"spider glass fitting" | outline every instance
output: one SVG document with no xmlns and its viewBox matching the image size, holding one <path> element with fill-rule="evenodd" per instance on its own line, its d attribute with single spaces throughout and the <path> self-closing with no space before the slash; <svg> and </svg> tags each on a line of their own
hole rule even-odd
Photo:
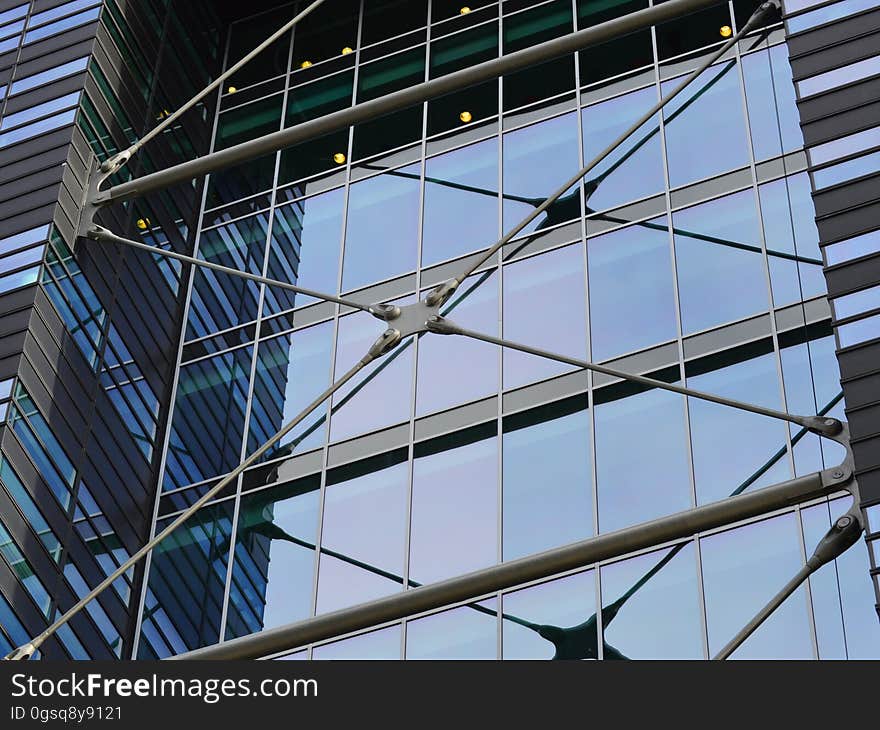
<svg viewBox="0 0 880 730">
<path fill-rule="evenodd" d="M 106 189 L 100 187 L 146 143 L 324 1 L 316 0 L 277 32 L 124 152 L 94 168 L 78 226 L 78 234 L 101 243 L 127 246 L 371 313 L 387 325 L 364 356 L 273 436 L 225 476 L 43 632 L 8 655 L 6 659 L 29 659 L 42 643 L 265 454 L 365 367 L 406 346 L 411 338 L 434 334 L 463 336 L 536 355 L 626 380 L 801 425 L 793 443 L 809 431 L 843 444 L 848 454 L 842 465 L 746 493 L 747 489 L 785 453 L 784 447 L 726 499 L 444 581 L 422 586 L 412 581 L 403 593 L 183 654 L 172 658 L 250 658 L 263 656 L 490 593 L 629 552 L 689 538 L 694 534 L 844 489 L 857 496 L 846 424 L 826 415 L 837 399 L 815 416 L 797 415 L 749 404 L 576 359 L 465 329 L 446 318 L 458 301 L 483 282 L 490 271 L 457 300 L 450 301 L 460 285 L 540 215 L 571 202 L 565 194 L 748 33 L 756 29 L 781 9 L 778 0 L 763 2 L 746 23 L 679 84 L 548 198 L 525 201 L 535 207 L 525 218 L 470 263 L 464 271 L 430 291 L 424 299 L 409 305 L 366 304 L 259 276 L 124 238 L 93 222 L 96 213 L 105 205 L 134 198 L 416 103 L 715 4 L 718 0 L 673 0 L 356 106 Z M 726 658 L 812 572 L 854 544 L 862 532 L 861 514 L 855 506 L 836 522 L 804 567 L 716 658 Z M 555 645 L 557 659 L 598 656 L 597 615 L 574 627 L 540 626 L 506 613 L 503 618 L 530 628 Z M 676 546 L 619 599 L 601 610 L 603 626 L 612 620 L 624 603 L 667 563 L 680 547 Z M 706 243 L 750 249 L 749 245 L 704 236 Z M 277 528 L 272 537 L 315 547 Z M 338 553 L 333 556 L 379 574 L 379 569 Z M 619 650 L 603 643 L 602 652 L 608 658 L 625 658 Z M 585 183 L 589 197 L 609 172 Z M 404 578 L 381 571 L 381 575 L 404 584 Z"/>
</svg>

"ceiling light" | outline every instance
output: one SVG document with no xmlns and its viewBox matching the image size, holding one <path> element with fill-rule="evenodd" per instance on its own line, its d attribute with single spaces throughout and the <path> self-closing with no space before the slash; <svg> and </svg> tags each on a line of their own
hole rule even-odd
<svg viewBox="0 0 880 730">
<path fill-rule="evenodd" d="M 346 55 L 352 53 L 353 49 L 350 47 L 346 46 L 341 50 L 342 55 Z"/>
<path fill-rule="evenodd" d="M 459 114 L 459 118 L 463 123 L 467 123 L 471 122 L 473 118 L 471 112 L 468 111 L 464 111 Z"/>
<path fill-rule="evenodd" d="M 306 69 L 312 66 L 311 62 L 307 60 L 305 60 L 300 64 L 300 68 L 302 69 Z"/>
<path fill-rule="evenodd" d="M 720 28 L 719 32 L 722 37 L 727 38 L 732 35 L 732 29 L 729 25 L 725 25 Z"/>
<path fill-rule="evenodd" d="M 140 230 L 146 230 L 150 226 L 150 222 L 149 218 L 139 218 L 136 222 L 136 227 Z"/>
<path fill-rule="evenodd" d="M 459 11 L 461 15 L 465 15 L 471 12 L 470 8 L 466 6 L 462 6 Z"/>
<path fill-rule="evenodd" d="M 237 88 L 234 86 L 229 86 L 227 90 L 227 91 L 229 94 L 233 94 L 237 92 Z"/>
<path fill-rule="evenodd" d="M 343 164 L 346 160 L 346 155 L 340 152 L 338 152 L 333 155 L 333 159 L 335 163 L 339 164 Z"/>
</svg>

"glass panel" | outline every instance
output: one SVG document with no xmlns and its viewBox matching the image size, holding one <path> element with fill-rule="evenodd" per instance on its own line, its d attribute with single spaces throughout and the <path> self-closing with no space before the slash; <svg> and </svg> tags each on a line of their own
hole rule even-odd
<svg viewBox="0 0 880 730">
<path fill-rule="evenodd" d="M 777 156 L 803 147 L 803 136 L 800 128 L 791 69 L 789 64 L 787 46 L 783 44 L 742 57 L 742 63 L 746 93 L 752 143 L 756 160 Z"/>
<path fill-rule="evenodd" d="M 598 485 L 599 531 L 608 532 L 689 508 L 692 502 L 682 396 L 661 390 L 640 390 L 628 385 L 606 387 L 595 393 L 596 464 Z"/>
<path fill-rule="evenodd" d="M 687 334 L 751 315 L 769 308 L 759 226 L 753 191 L 747 190 L 677 212 L 673 214 L 674 235 L 683 331 Z"/>
<path fill-rule="evenodd" d="M 604 210 L 640 198 L 662 192 L 665 186 L 658 116 L 654 117 L 629 136 L 623 144 L 588 174 L 586 183 L 588 210 Z M 585 160 L 591 161 L 657 101 L 655 87 L 645 89 L 608 100 L 585 108 L 582 112 Z"/>
<path fill-rule="evenodd" d="M 241 498 L 226 629 L 227 639 L 296 621 L 311 616 L 317 530 L 320 478 L 316 475 L 246 495 Z"/>
<path fill-rule="evenodd" d="M 880 146 L 880 127 L 873 128 L 859 132 L 810 148 L 809 155 L 813 164 L 818 165 L 851 155 L 873 147 Z"/>
<path fill-rule="evenodd" d="M 670 549 L 650 553 L 606 566 L 601 569 L 603 609 L 603 625 L 606 659 L 618 658 L 617 653 L 628 659 L 698 659 L 703 657 L 698 574 L 693 543 L 687 542 Z"/>
<path fill-rule="evenodd" d="M 573 112 L 503 135 L 503 156 L 504 230 L 508 231 L 574 174 L 579 168 L 577 117 Z M 576 186 L 564 195 L 548 212 L 543 214 L 525 228 L 526 233 L 579 217 L 582 211 Z"/>
<path fill-rule="evenodd" d="M 253 452 L 295 416 L 330 384 L 333 335 L 333 322 L 328 322 L 259 342 L 250 424 L 248 451 Z M 319 407 L 267 454 L 266 459 L 316 447 L 324 442 L 326 404 Z"/>
<path fill-rule="evenodd" d="M 818 231 L 815 222 L 815 212 L 812 201 L 809 179 L 806 172 L 759 186 L 759 195 L 769 262 L 774 305 L 778 306 L 821 295 L 827 291 L 822 268 Z M 799 259 L 794 261 L 787 257 L 795 256 Z"/>
<path fill-rule="evenodd" d="M 423 27 L 427 24 L 427 0 L 379 0 L 367 4 L 364 9 L 361 33 L 361 43 L 366 45 L 397 36 L 412 30 Z"/>
<path fill-rule="evenodd" d="M 422 266 L 426 266 L 486 247 L 499 237 L 498 226 L 498 141 L 494 138 L 429 159 L 426 163 L 425 181 Z"/>
<path fill-rule="evenodd" d="M 588 537 L 593 533 L 592 473 L 590 466 L 590 422 L 586 395 L 503 418 L 503 559 L 508 560 L 539 552 Z"/>
<path fill-rule="evenodd" d="M 880 231 L 872 231 L 872 232 L 851 238 L 828 246 L 824 248 L 825 257 L 829 266 L 834 265 L 876 253 L 880 250 Z"/>
<path fill-rule="evenodd" d="M 312 659 L 319 660 L 357 659 L 385 660 L 399 659 L 401 652 L 401 625 L 397 625 L 313 648 Z"/>
<path fill-rule="evenodd" d="M 416 269 L 420 199 L 420 183 L 410 175 L 420 175 L 420 163 L 376 176 L 351 185 L 349 195 L 349 206 L 343 268 L 343 290 L 351 290 Z"/>
<path fill-rule="evenodd" d="M 227 56 L 227 68 L 231 68 L 235 63 L 249 53 L 288 22 L 293 16 L 293 6 L 283 8 L 264 13 L 232 25 L 229 40 Z M 239 89 L 250 84 L 278 76 L 287 72 L 291 38 L 292 33 L 288 31 L 268 48 L 264 50 L 227 80 L 227 84 Z"/>
<path fill-rule="evenodd" d="M 203 508 L 153 550 L 148 585 L 152 598 L 148 603 L 152 610 L 146 610 L 142 631 L 145 635 L 151 630 L 165 632 L 177 651 L 199 647 L 218 642 L 231 532 L 232 503 L 228 501 Z M 167 526 L 171 519 L 157 523 L 157 532 Z M 157 603 L 166 619 L 158 614 Z M 165 656 L 170 652 L 167 648 L 159 656 Z M 154 644 L 153 649 L 159 651 L 160 647 Z"/>
<path fill-rule="evenodd" d="M 813 179 L 817 191 L 829 187 L 860 177 L 874 174 L 880 167 L 880 152 L 873 153 L 842 162 L 813 172 Z"/>
<path fill-rule="evenodd" d="M 677 328 L 668 225 L 665 217 L 626 228 L 588 240 L 588 249 L 591 355 L 594 360 L 600 361 L 677 337 Z M 636 290 L 639 296 L 631 296 Z"/>
<path fill-rule="evenodd" d="M 403 590 L 408 498 L 408 470 L 407 449 L 396 452 L 352 465 L 335 469 L 328 473 L 323 517 L 317 603 L 318 613 L 329 612 Z"/>
<path fill-rule="evenodd" d="M 651 30 L 645 29 L 587 49 L 579 53 L 580 70 L 580 83 L 584 85 L 629 72 L 638 68 L 653 64 L 654 57 Z M 647 0 L 577 0 L 578 28 L 583 29 L 644 9 L 648 6 Z"/>
<path fill-rule="evenodd" d="M 503 655 L 504 659 L 597 659 L 595 573 L 591 570 L 503 595 Z"/>
<path fill-rule="evenodd" d="M 495 659 L 497 655 L 497 601 L 493 599 L 471 606 L 464 606 L 408 622 L 406 637 L 406 659 Z"/>
<path fill-rule="evenodd" d="M 410 556 L 410 578 L 423 584 L 455 576 L 495 564 L 497 557 L 498 503 L 498 468 L 496 426 L 494 422 L 484 427 L 476 427 L 457 434 L 416 445 L 413 475 Z"/>
<path fill-rule="evenodd" d="M 782 481 L 791 477 L 788 455 L 781 457 L 766 472 L 760 468 L 779 450 L 786 448 L 786 429 L 783 421 L 695 398 L 689 398 L 694 465 L 698 502 L 703 503 L 722 499 L 741 489 L 743 484 L 757 477 L 752 486 L 762 486 Z M 772 352 L 761 352 L 756 345 L 751 352 L 728 352 L 703 362 L 689 363 L 686 367 L 688 387 L 756 405 L 782 410 L 776 358 Z"/>
<path fill-rule="evenodd" d="M 741 90 L 735 60 L 710 67 L 664 108 L 665 130 L 669 170 L 670 186 L 676 187 L 748 164 L 749 159 Z M 681 83 L 681 77 L 664 83 L 661 90 L 664 96 Z"/>
<path fill-rule="evenodd" d="M 348 385 L 339 390 L 334 397 L 330 439 L 337 441 L 397 423 L 408 421 L 411 407 L 410 399 L 413 358 L 412 340 L 407 340 L 377 362 L 369 366 Z M 381 331 L 376 320 L 365 311 L 340 318 L 336 359 L 336 378 L 340 377 L 364 356 Z"/>
<path fill-rule="evenodd" d="M 880 73 L 880 55 L 828 71 L 797 82 L 797 86 L 802 97 L 806 97 L 860 80 L 867 77 Z"/>
<path fill-rule="evenodd" d="M 210 208 L 222 205 L 268 190 L 272 187 L 275 173 L 276 153 L 245 162 L 241 165 L 232 167 L 213 173 L 209 177 L 205 207 Z"/>
<path fill-rule="evenodd" d="M 516 342 L 577 358 L 585 358 L 586 346 L 585 281 L 583 267 L 583 249 L 581 245 L 573 245 L 542 254 L 504 267 L 503 276 L 504 337 Z M 503 356 L 504 388 L 512 388 L 570 370 L 572 366 L 505 348 Z"/>
<path fill-rule="evenodd" d="M 722 4 L 683 16 L 656 26 L 658 57 L 663 60 L 705 47 L 725 40 L 719 31 L 723 27 L 732 25 L 728 7 Z M 655 0 L 654 5 L 660 4 Z"/>
<path fill-rule="evenodd" d="M 215 149 L 219 150 L 251 140 L 279 130 L 281 125 L 281 109 L 283 101 L 283 94 L 277 94 L 248 105 L 227 111 L 219 115 L 215 145 Z"/>
<path fill-rule="evenodd" d="M 242 348 L 181 367 L 166 467 L 165 489 L 171 489 L 228 472 L 240 463 L 247 394 L 252 353 L 250 348 Z"/>
<path fill-rule="evenodd" d="M 701 556 L 709 642 L 709 655 L 714 656 L 787 582 L 804 565 L 795 514 L 790 513 L 701 539 Z M 731 659 L 786 659 L 809 658 L 813 656 L 805 589 L 801 586 L 732 654 Z"/>
<path fill-rule="evenodd" d="M 497 393 L 499 384 L 499 354 L 496 346 L 467 337 L 436 337 L 429 335 L 419 339 L 418 350 L 417 395 L 416 416 L 437 411 Z M 493 273 L 469 277 L 443 310 L 458 324 L 469 329 L 493 335 L 498 335 L 498 275 Z"/>
</svg>

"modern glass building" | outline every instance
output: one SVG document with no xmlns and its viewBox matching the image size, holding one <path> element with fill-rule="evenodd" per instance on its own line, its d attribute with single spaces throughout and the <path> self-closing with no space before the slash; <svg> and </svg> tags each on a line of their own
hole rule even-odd
<svg viewBox="0 0 880 730">
<path fill-rule="evenodd" d="M 875 438 L 880 429 L 871 346 L 879 339 L 877 186 L 880 107 L 865 103 L 880 71 L 866 28 L 880 29 L 874 2 L 791 0 L 769 25 L 747 35 L 464 282 L 449 302 L 449 318 L 469 329 L 729 398 L 801 415 L 827 415 L 849 421 L 868 537 L 811 576 L 734 655 L 738 658 L 880 658 L 876 587 L 880 514 Z M 38 227 L 3 223 L 4 322 L 21 322 L 9 346 L 2 448 L 0 618 L 3 647 L 24 643 L 232 470 L 361 358 L 385 326 L 365 312 L 250 280 L 76 237 L 75 211 L 86 186 L 88 152 L 104 160 L 130 144 L 300 11 L 297 3 L 138 2 L 2 4 L 0 36 L 15 38 L 0 128 L 0 160 L 26 146 L 33 173 L 10 176 L 16 202 L 47 173 L 67 177 L 45 192 L 46 221 Z M 838 465 L 846 455 L 840 445 L 780 420 L 617 379 L 472 339 L 427 334 L 407 339 L 353 379 L 261 459 L 44 646 L 44 656 L 164 658 L 459 576 Z M 470 264 L 743 26 L 756 4 L 738 0 L 704 9 L 345 128 L 103 211 L 100 223 L 123 235 L 225 266 L 362 303 L 410 304 Z M 311 645 L 278 649 L 277 658 L 711 658 L 797 570 L 852 498 L 841 492 L 709 531 Z M 647 0 L 568 0 L 487 2 L 327 0 L 142 151 L 117 182 L 307 122 L 649 7 Z M 23 72 L 41 17 L 66 24 L 49 37 L 63 50 L 77 32 L 88 46 L 76 60 L 44 50 L 39 73 Z M 48 106 L 16 101 L 54 87 Z"/>
</svg>

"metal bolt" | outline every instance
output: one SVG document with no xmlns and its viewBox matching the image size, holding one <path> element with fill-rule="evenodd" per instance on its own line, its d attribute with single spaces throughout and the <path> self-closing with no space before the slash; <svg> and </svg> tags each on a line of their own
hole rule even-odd
<svg viewBox="0 0 880 730">
<path fill-rule="evenodd" d="M 850 515 L 844 515 L 837 520 L 836 524 L 837 528 L 842 529 L 846 528 L 852 523 L 853 519 Z"/>
<path fill-rule="evenodd" d="M 845 475 L 843 471 L 839 469 L 835 469 L 832 473 L 833 478 L 841 478 Z"/>
</svg>

